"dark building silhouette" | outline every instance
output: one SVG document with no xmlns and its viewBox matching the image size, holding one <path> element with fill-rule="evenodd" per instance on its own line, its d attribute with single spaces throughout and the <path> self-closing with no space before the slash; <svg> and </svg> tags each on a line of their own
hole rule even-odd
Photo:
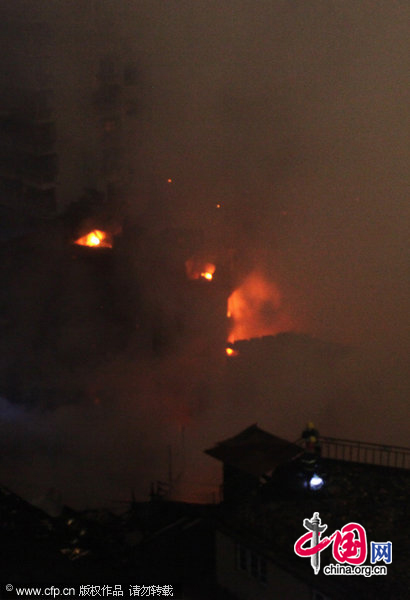
<svg viewBox="0 0 410 600">
<path fill-rule="evenodd" d="M 238 498 L 244 498 L 254 495 L 259 489 L 263 481 L 279 466 L 301 455 L 301 448 L 296 445 L 262 430 L 256 424 L 249 427 L 235 436 L 206 451 L 211 456 L 223 462 L 223 500 L 228 503 L 237 502 Z"/>
<path fill-rule="evenodd" d="M 50 217 L 80 198 L 86 189 L 95 190 L 112 200 L 131 194 L 135 178 L 140 86 L 133 35 L 123 27 L 125 20 L 120 4 L 115 12 L 105 3 L 36 3 L 24 1 L 3 4 L 0 9 L 0 207 L 8 207 L 28 215 Z"/>
</svg>

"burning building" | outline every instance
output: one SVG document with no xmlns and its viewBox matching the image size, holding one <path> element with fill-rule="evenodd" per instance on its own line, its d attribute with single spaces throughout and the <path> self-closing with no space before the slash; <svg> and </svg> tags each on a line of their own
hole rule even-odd
<svg viewBox="0 0 410 600">
<path fill-rule="evenodd" d="M 2 364 L 4 392 L 7 396 L 29 401 L 44 394 L 44 388 L 52 388 L 58 381 L 49 382 L 50 373 L 98 364 L 127 348 L 129 355 L 144 357 L 186 353 L 203 358 L 222 355 L 226 337 L 226 302 L 231 291 L 228 265 L 215 253 L 210 257 L 206 251 L 203 232 L 173 227 L 151 231 L 125 218 L 121 220 L 109 204 L 92 205 L 77 202 L 63 219 L 51 221 L 34 234 L 4 244 L 1 249 L 4 259 L 2 266 L 4 278 L 8 278 L 9 288 L 3 290 L 4 342 L 9 348 L 9 360 Z M 19 342 L 36 351 L 22 357 L 15 347 Z"/>
</svg>

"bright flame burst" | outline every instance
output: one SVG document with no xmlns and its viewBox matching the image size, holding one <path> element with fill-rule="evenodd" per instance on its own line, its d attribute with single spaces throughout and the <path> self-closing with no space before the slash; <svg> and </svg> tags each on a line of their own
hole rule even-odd
<svg viewBox="0 0 410 600">
<path fill-rule="evenodd" d="M 228 305 L 227 314 L 231 317 L 232 327 L 228 340 L 232 344 L 235 340 L 246 339 L 268 335 L 275 335 L 280 332 L 292 330 L 293 324 L 290 316 L 284 313 L 281 307 L 281 295 L 276 285 L 266 279 L 262 273 L 253 271 L 245 280 L 240 287 L 235 290 L 228 299 Z"/>
<path fill-rule="evenodd" d="M 201 275 L 201 277 L 209 281 L 211 281 L 213 278 L 213 274 L 210 272 L 202 272 Z"/>
<path fill-rule="evenodd" d="M 111 236 L 109 233 L 96 229 L 81 237 L 74 242 L 75 244 L 83 246 L 92 247 L 101 247 L 112 248 L 112 241 Z"/>
</svg>

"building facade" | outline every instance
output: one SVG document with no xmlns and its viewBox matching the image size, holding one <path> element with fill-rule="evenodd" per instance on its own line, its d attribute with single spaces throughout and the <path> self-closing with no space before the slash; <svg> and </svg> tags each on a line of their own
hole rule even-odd
<svg viewBox="0 0 410 600">
<path fill-rule="evenodd" d="M 138 142 L 137 128 L 139 81 L 136 63 L 137 53 L 132 35 L 123 32 L 133 30 L 121 27 L 124 19 L 120 6 L 114 13 L 107 2 L 56 3 L 23 1 L 3 4 L 0 10 L 0 205 L 39 216 L 51 216 L 90 191 L 97 191 L 107 199 L 117 198 L 131 192 L 135 170 L 135 146 Z"/>
</svg>

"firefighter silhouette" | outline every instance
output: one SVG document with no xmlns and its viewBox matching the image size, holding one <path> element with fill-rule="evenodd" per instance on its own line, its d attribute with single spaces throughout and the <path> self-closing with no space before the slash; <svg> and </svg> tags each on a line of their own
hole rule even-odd
<svg viewBox="0 0 410 600">
<path fill-rule="evenodd" d="M 320 456 L 321 451 L 319 439 L 319 432 L 315 427 L 313 422 L 308 422 L 305 429 L 302 433 L 302 438 L 304 443 L 305 449 L 306 454 L 311 455 Z"/>
</svg>

